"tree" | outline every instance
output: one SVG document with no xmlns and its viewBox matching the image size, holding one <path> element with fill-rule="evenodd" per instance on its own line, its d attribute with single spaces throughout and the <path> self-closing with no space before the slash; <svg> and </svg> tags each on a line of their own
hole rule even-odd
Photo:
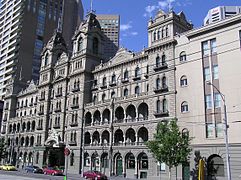
<svg viewBox="0 0 241 180">
<path fill-rule="evenodd" d="M 165 121 L 166 122 L 160 122 L 157 126 L 157 131 L 154 135 L 154 140 L 147 142 L 147 146 L 151 151 L 154 155 L 154 156 L 159 162 L 164 163 L 169 167 L 169 180 L 171 180 L 171 171 L 173 167 L 177 167 L 180 164 L 188 161 L 191 150 L 190 145 L 191 138 L 189 136 L 188 132 L 180 132 L 179 128 L 177 124 L 176 119 L 174 119 L 169 122 Z"/>
<path fill-rule="evenodd" d="M 0 138 L 0 163 L 4 157 L 5 159 L 6 153 L 6 149 L 5 142 L 4 138 Z"/>
</svg>

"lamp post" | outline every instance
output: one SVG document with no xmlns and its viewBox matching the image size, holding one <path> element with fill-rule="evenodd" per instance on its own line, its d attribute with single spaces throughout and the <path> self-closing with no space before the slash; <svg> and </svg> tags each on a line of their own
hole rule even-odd
<svg viewBox="0 0 241 180">
<path fill-rule="evenodd" d="M 207 81 L 207 85 L 211 85 L 214 89 L 216 89 L 218 93 L 219 93 L 221 97 L 223 102 L 224 114 L 224 131 L 225 137 L 223 138 L 225 138 L 226 154 L 226 160 L 227 172 L 228 180 L 231 180 L 231 176 L 230 161 L 229 147 L 228 138 L 228 131 L 227 116 L 226 106 L 225 95 L 222 93 L 220 91 L 216 86 L 209 81 Z"/>
</svg>

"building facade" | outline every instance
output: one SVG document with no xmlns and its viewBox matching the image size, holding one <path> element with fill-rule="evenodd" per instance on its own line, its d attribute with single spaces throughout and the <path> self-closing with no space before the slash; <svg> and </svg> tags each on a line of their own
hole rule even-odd
<svg viewBox="0 0 241 180">
<path fill-rule="evenodd" d="M 109 58 L 106 60 L 108 60 L 114 56 L 118 50 L 119 49 L 120 23 L 120 16 L 118 15 L 102 15 L 98 14 L 97 16 L 97 20 L 99 21 L 101 28 L 106 38 L 104 46 L 104 53 L 107 58 Z"/>
<path fill-rule="evenodd" d="M 241 13 L 241 6 L 219 6 L 214 8 L 210 10 L 209 10 L 204 20 L 204 25 L 208 25 L 208 24 L 216 22 L 229 17 L 234 15 L 239 14 Z"/>
<path fill-rule="evenodd" d="M 0 97 L 2 100 L 5 94 L 7 81 L 13 78 L 19 78 L 27 82 L 32 79 L 36 81 L 39 77 L 40 59 L 40 55 L 43 47 L 48 41 L 52 35 L 54 30 L 57 28 L 60 17 L 63 23 L 61 24 L 66 42 L 69 46 L 71 51 L 71 39 L 75 30 L 75 28 L 79 23 L 83 15 L 83 10 L 81 1 L 72 0 L 68 1 L 56 0 L 58 1 L 36 0 L 18 0 L 14 1 L 10 0 L 1 0 L 0 44 L 1 48 L 0 57 Z M 66 17 L 70 15 L 74 15 L 72 19 Z M 28 27 L 31 23 L 31 28 Z"/>
<path fill-rule="evenodd" d="M 8 161 L 18 165 L 25 164 L 64 166 L 64 147 L 68 147 L 70 151 L 68 173 L 77 173 L 88 170 L 99 170 L 109 175 L 122 175 L 129 178 L 148 179 L 168 179 L 168 168 L 162 163 L 157 162 L 145 145 L 148 140 L 152 139 L 157 125 L 160 122 L 177 118 L 180 130 L 189 132 L 190 136 L 194 138 L 191 145 L 193 149 L 189 162 L 185 162 L 173 171 L 172 176 L 181 179 L 189 179 L 189 173 L 194 171 L 195 166 L 194 159 L 197 154 L 204 158 L 207 164 L 206 173 L 210 178 L 226 179 L 225 146 L 222 132 L 224 112 L 222 106 L 221 95 L 217 93 L 217 89 L 225 94 L 228 111 L 229 137 L 231 160 L 232 179 L 239 179 L 241 158 L 240 147 L 240 87 L 239 80 L 240 73 L 241 19 L 239 15 L 195 30 L 187 20 L 183 12 L 177 14 L 172 11 L 168 13 L 159 11 L 155 17 L 148 22 L 148 47 L 138 53 L 131 52 L 123 48 L 119 49 L 115 56 L 108 61 L 103 63 L 104 42 L 105 36 L 101 30 L 101 26 L 95 15 L 91 11 L 77 29 L 73 38 L 73 53 L 70 55 L 61 32 L 56 31 L 42 51 L 39 85 L 32 82 L 27 85 L 18 80 L 18 86 L 8 83 L 7 88 L 7 94 L 5 100 L 4 116 L 1 134 L 6 137 L 8 145 Z M 213 86 L 207 84 L 212 82 Z"/>
</svg>

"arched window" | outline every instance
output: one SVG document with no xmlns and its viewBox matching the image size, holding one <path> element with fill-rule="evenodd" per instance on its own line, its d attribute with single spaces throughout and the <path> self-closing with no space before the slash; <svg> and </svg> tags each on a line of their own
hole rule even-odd
<svg viewBox="0 0 241 180">
<path fill-rule="evenodd" d="M 187 78 L 184 74 L 180 79 L 180 86 L 183 87 L 188 85 Z"/>
<path fill-rule="evenodd" d="M 111 98 L 114 98 L 115 96 L 115 91 L 112 91 L 111 94 Z"/>
<path fill-rule="evenodd" d="M 163 53 L 162 58 L 162 65 L 165 65 L 166 63 L 166 57 Z"/>
<path fill-rule="evenodd" d="M 156 41 L 156 31 L 154 31 L 153 36 L 153 41 Z"/>
<path fill-rule="evenodd" d="M 93 97 L 93 102 L 96 103 L 97 101 L 97 96 L 95 94 Z"/>
<path fill-rule="evenodd" d="M 48 64 L 49 55 L 48 52 L 45 56 L 44 61 L 44 66 L 47 66 Z"/>
<path fill-rule="evenodd" d="M 111 80 L 112 84 L 115 83 L 116 83 L 116 76 L 117 75 L 113 74 Z"/>
<path fill-rule="evenodd" d="M 168 112 L 167 101 L 168 100 L 164 99 L 162 101 L 162 108 L 163 112 Z"/>
<path fill-rule="evenodd" d="M 79 51 L 83 49 L 83 39 L 80 37 L 78 41 L 78 49 L 77 50 Z"/>
<path fill-rule="evenodd" d="M 157 34 L 157 38 L 159 41 L 160 37 L 160 30 L 158 30 Z"/>
<path fill-rule="evenodd" d="M 160 104 L 161 106 L 160 100 L 157 100 L 156 103 L 156 109 L 157 113 L 159 113 L 161 109 L 159 108 L 161 107 Z"/>
<path fill-rule="evenodd" d="M 105 93 L 103 94 L 102 95 L 102 101 L 104 102 L 106 97 Z"/>
<path fill-rule="evenodd" d="M 99 46 L 98 48 L 99 45 L 98 44 L 99 42 L 97 38 L 95 38 L 97 37 L 93 38 L 93 46 L 92 50 L 93 48 L 93 53 L 96 54 L 98 54 L 98 50 Z"/>
<path fill-rule="evenodd" d="M 166 37 L 170 36 L 169 35 L 169 30 L 167 25 L 166 27 Z"/>
<path fill-rule="evenodd" d="M 140 90 L 139 86 L 136 86 L 135 89 L 135 94 L 138 95 L 140 94 Z"/>
<path fill-rule="evenodd" d="M 127 80 L 128 78 L 128 70 L 125 70 L 124 75 L 124 80 Z"/>
<path fill-rule="evenodd" d="M 106 86 L 107 85 L 106 78 L 107 77 L 103 77 L 102 84 L 104 86 Z"/>
<path fill-rule="evenodd" d="M 225 176 L 224 169 L 224 163 L 222 157 L 221 157 L 218 155 L 215 154 L 213 155 L 208 158 L 207 167 L 208 175 L 211 179 L 212 176 L 212 178 L 217 177 L 223 177 Z"/>
<path fill-rule="evenodd" d="M 181 62 L 182 62 L 186 61 L 186 52 L 184 51 L 182 51 L 179 56 L 180 63 Z"/>
<path fill-rule="evenodd" d="M 156 80 L 156 89 L 160 89 L 160 79 L 159 76 Z"/>
<path fill-rule="evenodd" d="M 135 77 L 140 77 L 141 74 L 140 69 L 139 67 L 136 67 L 135 72 Z"/>
<path fill-rule="evenodd" d="M 165 76 L 163 77 L 162 78 L 162 88 L 166 88 L 167 86 L 167 80 Z"/>
<path fill-rule="evenodd" d="M 124 96 L 128 96 L 128 89 L 126 87 L 124 90 Z"/>
<path fill-rule="evenodd" d="M 160 63 L 160 59 L 159 54 L 156 58 L 156 67 L 159 67 L 161 62 Z"/>
<path fill-rule="evenodd" d="M 181 111 L 182 113 L 187 112 L 188 112 L 188 104 L 185 100 L 183 103 L 182 101 L 181 107 Z"/>
</svg>

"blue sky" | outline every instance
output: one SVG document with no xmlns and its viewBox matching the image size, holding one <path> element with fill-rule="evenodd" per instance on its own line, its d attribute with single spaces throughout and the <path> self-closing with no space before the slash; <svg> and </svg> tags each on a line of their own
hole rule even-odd
<svg viewBox="0 0 241 180">
<path fill-rule="evenodd" d="M 176 13 L 184 11 L 187 19 L 191 21 L 194 25 L 194 27 L 198 27 L 202 25 L 204 17 L 205 17 L 209 9 L 213 8 L 217 6 L 225 6 L 241 5 L 241 0 L 93 0 L 93 9 L 96 10 L 96 14 L 119 14 L 121 21 L 120 45 L 129 49 L 129 50 L 140 51 L 143 47 L 143 46 L 147 47 L 147 23 L 150 17 L 155 15 L 158 9 L 163 8 L 166 12 L 168 9 L 168 2 L 171 2 L 173 8 Z M 83 5 L 85 13 L 90 9 L 90 0 L 82 0 Z"/>
</svg>

